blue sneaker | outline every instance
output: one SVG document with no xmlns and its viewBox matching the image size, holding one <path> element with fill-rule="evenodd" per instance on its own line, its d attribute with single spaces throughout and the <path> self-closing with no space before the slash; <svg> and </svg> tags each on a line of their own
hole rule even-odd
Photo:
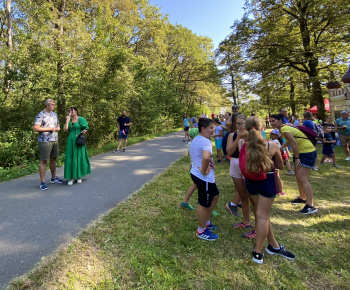
<svg viewBox="0 0 350 290">
<path fill-rule="evenodd" d="M 198 238 L 209 241 L 213 241 L 217 239 L 218 239 L 218 235 L 214 234 L 207 229 L 209 228 L 207 228 L 201 233 L 199 233 L 197 228 L 196 236 L 197 234 Z"/>
<path fill-rule="evenodd" d="M 55 178 L 51 178 L 50 183 L 63 183 L 63 180 L 59 178 L 56 176 Z"/>
<path fill-rule="evenodd" d="M 212 224 L 210 220 L 210 224 L 208 225 L 206 225 L 206 227 L 209 231 L 218 230 L 219 228 L 219 227 Z"/>
<path fill-rule="evenodd" d="M 47 190 L 48 189 L 46 183 L 45 182 L 41 182 L 40 187 L 41 190 Z"/>
</svg>

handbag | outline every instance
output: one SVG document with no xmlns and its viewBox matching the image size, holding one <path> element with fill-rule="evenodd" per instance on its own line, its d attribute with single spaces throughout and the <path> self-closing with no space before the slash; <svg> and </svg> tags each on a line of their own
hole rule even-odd
<svg viewBox="0 0 350 290">
<path fill-rule="evenodd" d="M 82 146 L 84 146 L 86 142 L 86 140 L 85 136 L 81 133 L 77 136 L 76 140 L 76 144 Z"/>
</svg>

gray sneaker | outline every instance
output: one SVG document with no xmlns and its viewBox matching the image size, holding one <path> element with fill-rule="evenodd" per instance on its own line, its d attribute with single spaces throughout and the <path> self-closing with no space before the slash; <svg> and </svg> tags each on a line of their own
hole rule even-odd
<svg viewBox="0 0 350 290">
<path fill-rule="evenodd" d="M 226 206 L 231 214 L 237 216 L 239 216 L 238 207 L 233 205 L 230 204 L 232 203 L 227 203 Z"/>
<path fill-rule="evenodd" d="M 340 166 L 336 164 L 333 164 L 333 167 L 338 168 L 340 168 Z"/>
<path fill-rule="evenodd" d="M 317 172 L 319 170 L 317 166 L 315 166 L 311 169 Z"/>
</svg>

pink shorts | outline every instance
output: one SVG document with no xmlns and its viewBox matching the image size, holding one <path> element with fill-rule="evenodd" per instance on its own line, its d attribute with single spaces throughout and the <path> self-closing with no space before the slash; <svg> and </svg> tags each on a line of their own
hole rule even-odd
<svg viewBox="0 0 350 290">
<path fill-rule="evenodd" d="M 230 175 L 235 178 L 242 178 L 241 171 L 239 167 L 239 158 L 231 158 L 230 163 Z"/>
</svg>

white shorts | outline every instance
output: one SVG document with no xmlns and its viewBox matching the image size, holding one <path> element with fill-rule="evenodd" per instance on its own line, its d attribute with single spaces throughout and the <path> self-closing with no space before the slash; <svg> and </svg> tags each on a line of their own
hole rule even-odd
<svg viewBox="0 0 350 290">
<path fill-rule="evenodd" d="M 235 178 L 242 178 L 241 169 L 240 171 L 239 164 L 239 158 L 231 158 L 230 163 L 230 175 Z"/>
</svg>

